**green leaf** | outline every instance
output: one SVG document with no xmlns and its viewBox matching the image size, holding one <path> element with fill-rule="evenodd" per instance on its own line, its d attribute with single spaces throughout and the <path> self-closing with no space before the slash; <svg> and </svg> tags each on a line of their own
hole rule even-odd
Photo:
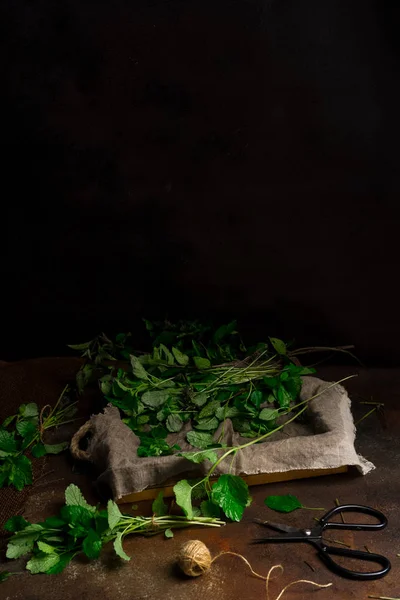
<svg viewBox="0 0 400 600">
<path fill-rule="evenodd" d="M 213 445 L 214 442 L 212 434 L 192 430 L 187 433 L 186 438 L 189 443 L 195 448 L 206 449 L 208 446 Z"/>
<path fill-rule="evenodd" d="M 5 581 L 11 576 L 11 572 L 6 571 L 2 571 L 4 572 L 0 573 L 0 583 Z"/>
<path fill-rule="evenodd" d="M 119 522 L 123 516 L 120 511 L 117 504 L 113 501 L 109 500 L 107 505 L 108 523 L 111 530 L 113 530 Z"/>
<path fill-rule="evenodd" d="M 27 521 L 21 516 L 14 516 L 9 519 L 6 522 L 3 527 L 7 531 L 14 533 L 19 532 L 23 530 L 28 526 L 31 524 Z"/>
<path fill-rule="evenodd" d="M 275 351 L 280 355 L 286 355 L 287 353 L 287 348 L 285 343 L 281 340 L 277 338 L 270 337 L 269 339 Z"/>
<path fill-rule="evenodd" d="M 213 340 L 215 344 L 219 344 L 222 339 L 229 335 L 236 333 L 235 330 L 237 326 L 237 321 L 235 320 L 233 321 L 227 325 L 223 325 L 217 329 L 213 336 Z"/>
<path fill-rule="evenodd" d="M 46 528 L 51 529 L 55 529 L 66 526 L 65 525 L 65 521 L 59 517 L 51 516 L 44 521 L 43 526 Z"/>
<path fill-rule="evenodd" d="M 82 548 L 86 556 L 90 559 L 96 559 L 99 557 L 102 546 L 102 540 L 94 529 L 90 529 L 87 536 L 83 541 Z"/>
<path fill-rule="evenodd" d="M 209 397 L 209 394 L 202 392 L 193 396 L 191 399 L 193 403 L 194 404 L 199 407 L 203 406 L 207 401 Z"/>
<path fill-rule="evenodd" d="M 216 483 L 212 486 L 212 492 L 211 496 L 214 503 L 221 507 L 227 517 L 235 521 L 240 521 L 243 515 L 244 509 L 248 506 L 251 501 L 247 484 L 245 482 L 241 477 L 229 474 L 225 474 L 220 476 Z"/>
<path fill-rule="evenodd" d="M 152 510 L 153 514 L 157 517 L 164 516 L 168 514 L 168 508 L 166 504 L 164 503 L 163 498 L 163 491 L 160 491 L 156 498 L 155 499 L 152 504 Z"/>
<path fill-rule="evenodd" d="M 39 458 L 47 454 L 45 447 L 43 443 L 39 442 L 38 444 L 34 445 L 31 449 L 31 453 L 35 458 Z"/>
<path fill-rule="evenodd" d="M 172 347 L 172 352 L 178 364 L 182 366 L 186 366 L 189 362 L 189 356 L 188 356 L 175 347 Z"/>
<path fill-rule="evenodd" d="M 169 528 L 164 531 L 164 534 L 167 539 L 168 538 L 173 538 L 174 536 L 174 534 L 171 528 Z"/>
<path fill-rule="evenodd" d="M 60 556 L 59 557 L 59 562 L 57 563 L 46 571 L 46 574 L 53 575 L 61 573 L 69 563 L 72 559 L 74 556 L 74 552 L 69 552 L 71 553 L 64 553 Z"/>
<path fill-rule="evenodd" d="M 274 395 L 278 403 L 281 408 L 288 408 L 292 399 L 292 398 L 291 394 L 287 391 L 283 385 L 282 385 L 275 389 L 274 390 Z"/>
<path fill-rule="evenodd" d="M 191 499 L 192 488 L 187 480 L 181 480 L 174 486 L 173 491 L 174 491 L 177 505 L 181 507 L 184 513 L 188 519 L 193 519 L 193 509 Z"/>
<path fill-rule="evenodd" d="M 61 443 L 52 445 L 46 444 L 45 443 L 44 448 L 47 454 L 58 454 L 67 449 L 69 445 L 66 441 Z"/>
<path fill-rule="evenodd" d="M 284 513 L 288 513 L 302 507 L 301 503 L 296 496 L 289 494 L 285 495 L 275 496 L 268 496 L 264 501 L 267 506 L 272 509 L 276 511 Z"/>
<path fill-rule="evenodd" d="M 122 533 L 118 531 L 116 538 L 113 543 L 114 549 L 117 555 L 126 561 L 130 561 L 131 559 L 132 558 L 128 556 L 123 549 L 122 544 Z"/>
<path fill-rule="evenodd" d="M 280 382 L 278 378 L 276 377 L 264 377 L 263 380 L 264 383 L 268 388 L 273 390 L 274 389 L 280 385 Z"/>
<path fill-rule="evenodd" d="M 302 385 L 302 381 L 300 377 L 301 376 L 297 377 L 292 377 L 287 380 L 284 382 L 284 386 L 286 390 L 291 397 L 292 400 L 296 400 L 299 395 L 301 391 Z"/>
<path fill-rule="evenodd" d="M 204 517 L 215 518 L 220 518 L 220 507 L 216 504 L 210 500 L 206 500 L 202 502 L 201 502 L 200 506 L 201 512 Z"/>
<path fill-rule="evenodd" d="M 87 350 L 90 346 L 92 342 L 86 342 L 88 343 L 74 344 L 68 344 L 67 347 L 71 348 L 71 349 L 79 351 L 83 351 Z"/>
<path fill-rule="evenodd" d="M 33 574 L 41 573 L 45 573 L 56 565 L 60 560 L 59 554 L 45 554 L 43 555 L 35 556 L 28 561 L 26 568 Z"/>
<path fill-rule="evenodd" d="M 19 409 L 20 414 L 25 418 L 37 417 L 39 415 L 37 403 L 29 403 L 20 406 Z"/>
<path fill-rule="evenodd" d="M 218 408 L 220 408 L 220 403 L 217 399 L 213 399 L 201 410 L 197 418 L 202 419 L 206 417 L 214 416 L 215 415 Z"/>
<path fill-rule="evenodd" d="M 10 559 L 14 559 L 27 554 L 32 551 L 34 544 L 38 537 L 38 533 L 33 532 L 22 536 L 13 536 L 8 543 L 7 548 L 6 557 Z"/>
<path fill-rule="evenodd" d="M 18 491 L 20 491 L 27 485 L 32 485 L 32 468 L 30 460 L 24 455 L 20 455 L 9 459 L 8 460 L 12 461 L 10 471 L 8 476 L 10 484 L 13 484 Z"/>
<path fill-rule="evenodd" d="M 13 453 L 17 452 L 17 444 L 14 438 L 14 434 L 9 432 L 5 430 L 0 430 L 0 451 L 7 453 L 13 454 Z"/>
<path fill-rule="evenodd" d="M 171 393 L 167 390 L 154 391 L 148 391 L 143 394 L 141 400 L 144 404 L 153 408 L 157 408 L 164 404 L 168 399 Z"/>
<path fill-rule="evenodd" d="M 159 346 L 160 354 L 164 354 L 166 361 L 169 365 L 174 365 L 174 356 L 164 344 L 160 344 Z"/>
<path fill-rule="evenodd" d="M 39 540 L 37 543 L 37 545 L 40 551 L 46 554 L 51 554 L 55 553 L 57 549 L 54 547 L 44 542 Z"/>
<path fill-rule="evenodd" d="M 278 409 L 273 409 L 265 408 L 263 409 L 262 409 L 258 416 L 258 418 L 264 421 L 269 421 L 274 420 L 278 417 L 279 413 Z"/>
<path fill-rule="evenodd" d="M 221 421 L 222 421 L 226 418 L 234 418 L 239 416 L 240 414 L 240 410 L 234 406 L 231 407 L 227 406 L 223 406 L 219 408 L 218 408 L 215 414 L 216 417 Z"/>
<path fill-rule="evenodd" d="M 216 453 L 212 450 L 203 450 L 198 452 L 185 452 L 179 453 L 179 456 L 183 457 L 192 462 L 198 464 L 204 461 L 204 460 L 208 460 L 213 463 L 217 462 L 217 457 Z"/>
<path fill-rule="evenodd" d="M 218 418 L 214 417 L 210 417 L 208 418 L 202 419 L 198 421 L 195 425 L 196 429 L 208 431 L 212 431 L 216 430 L 219 424 Z"/>
<path fill-rule="evenodd" d="M 250 401 L 255 405 L 258 410 L 263 401 L 263 395 L 261 391 L 257 390 L 256 390 L 252 392 L 250 396 Z"/>
<path fill-rule="evenodd" d="M 176 414 L 172 414 L 170 415 L 169 415 L 166 421 L 166 425 L 167 429 L 171 432 L 178 432 L 182 429 L 183 423 L 182 419 L 181 419 L 180 415 Z"/>
<path fill-rule="evenodd" d="M 70 484 L 65 491 L 65 502 L 67 506 L 78 506 L 83 508 L 90 512 L 94 513 L 96 511 L 96 507 L 88 504 L 79 488 L 74 484 Z"/>
<path fill-rule="evenodd" d="M 60 515 L 63 520 L 67 523 L 72 526 L 80 525 L 86 528 L 90 527 L 93 519 L 93 512 L 89 509 L 82 506 L 66 505 L 61 508 Z"/>
<path fill-rule="evenodd" d="M 18 416 L 16 415 L 11 415 L 4 420 L 2 424 L 2 427 L 5 428 L 12 423 L 12 421 Z"/>
<path fill-rule="evenodd" d="M 208 369 L 211 367 L 211 363 L 208 359 L 197 356 L 193 357 L 193 361 L 197 369 L 202 370 Z"/>
<path fill-rule="evenodd" d="M 90 364 L 86 364 L 80 368 L 76 375 L 76 382 L 79 395 L 82 394 L 85 388 L 91 380 L 93 375 L 95 372 L 96 367 Z"/>
<path fill-rule="evenodd" d="M 148 374 L 147 372 L 141 363 L 138 358 L 133 355 L 130 355 L 130 360 L 133 374 L 139 379 L 143 380 L 147 380 L 148 378 Z"/>
</svg>

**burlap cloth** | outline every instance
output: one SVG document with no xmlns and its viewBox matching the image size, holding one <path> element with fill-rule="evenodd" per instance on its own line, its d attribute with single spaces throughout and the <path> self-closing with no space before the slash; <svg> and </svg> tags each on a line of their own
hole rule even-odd
<svg viewBox="0 0 400 600">
<path fill-rule="evenodd" d="M 364 475 L 375 466 L 359 455 L 354 448 L 355 428 L 350 408 L 350 400 L 345 389 L 338 385 L 327 390 L 308 405 L 307 418 L 304 423 L 294 422 L 261 443 L 253 445 L 237 453 L 231 469 L 231 460 L 223 461 L 215 471 L 216 475 L 229 471 L 236 475 L 282 472 L 307 469 L 326 469 L 344 466 L 355 466 Z M 92 416 L 90 422 L 91 436 L 86 453 L 100 473 L 97 483 L 100 488 L 108 487 L 116 501 L 129 493 L 142 491 L 148 487 L 159 485 L 184 473 L 193 472 L 192 476 L 207 472 L 210 466 L 209 462 L 196 465 L 177 455 L 158 457 L 137 457 L 137 450 L 140 440 L 121 420 L 118 409 L 110 405 L 101 414 Z M 304 400 L 327 388 L 329 384 L 317 378 L 305 376 L 300 399 Z M 168 443 L 177 443 L 184 452 L 194 449 L 184 440 L 191 423 L 187 423 L 180 433 L 168 435 Z M 224 441 L 231 446 L 249 441 L 233 431 L 231 420 L 226 420 Z M 220 430 L 213 437 L 218 438 Z"/>
</svg>

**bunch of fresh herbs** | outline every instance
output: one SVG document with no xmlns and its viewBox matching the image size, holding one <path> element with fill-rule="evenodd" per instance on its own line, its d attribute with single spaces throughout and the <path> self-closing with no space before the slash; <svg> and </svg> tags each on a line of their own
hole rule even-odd
<svg viewBox="0 0 400 600">
<path fill-rule="evenodd" d="M 98 507 L 89 505 L 76 485 L 70 484 L 65 491 L 65 504 L 57 516 L 49 517 L 43 523 L 31 524 L 20 516 L 12 517 L 5 525 L 5 529 L 13 534 L 8 543 L 6 555 L 8 559 L 14 559 L 30 554 L 26 567 L 32 574 L 40 573 L 55 574 L 60 573 L 76 555 L 83 553 L 88 559 L 97 559 L 104 545 L 112 540 L 116 555 L 127 561 L 131 560 L 122 547 L 125 536 L 133 534 L 152 535 L 164 532 L 166 537 L 173 537 L 173 529 L 195 526 L 220 527 L 226 523 L 216 518 L 196 516 L 190 519 L 183 516 L 169 515 L 161 494 L 153 504 L 153 517 L 123 515 L 120 511 L 116 503 L 110 500 L 105 511 Z M 3 572 L 0 576 L 0 582 L 6 579 L 13 573 Z"/>
<path fill-rule="evenodd" d="M 36 403 L 21 404 L 17 413 L 6 418 L 0 427 L 0 488 L 9 485 L 14 486 L 19 492 L 27 485 L 32 484 L 32 464 L 26 453 L 30 453 L 34 457 L 38 458 L 48 454 L 58 454 L 68 447 L 68 443 L 46 444 L 43 440 L 43 434 L 47 430 L 69 422 L 76 411 L 75 406 L 65 399 L 68 386 L 63 391 L 53 409 L 49 406 L 43 408 L 40 414 Z"/>
</svg>

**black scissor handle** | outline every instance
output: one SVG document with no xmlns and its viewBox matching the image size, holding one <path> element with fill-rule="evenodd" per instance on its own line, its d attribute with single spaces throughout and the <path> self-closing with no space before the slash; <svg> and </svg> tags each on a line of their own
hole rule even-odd
<svg viewBox="0 0 400 600">
<path fill-rule="evenodd" d="M 386 517 L 379 511 L 370 507 L 354 504 L 340 505 L 334 508 L 321 518 L 319 520 L 322 529 L 333 529 L 356 530 L 380 530 L 386 527 L 387 523 Z M 363 523 L 359 524 L 355 523 L 348 523 L 332 522 L 328 520 L 339 513 L 343 513 L 345 512 L 353 512 L 360 513 L 374 517 L 379 521 L 376 523 Z"/>
<path fill-rule="evenodd" d="M 323 561 L 331 571 L 345 578 L 359 580 L 372 580 L 384 577 L 391 570 L 391 562 L 384 556 L 372 553 L 328 546 L 323 546 L 318 549 L 319 555 Z M 340 565 L 333 560 L 330 555 L 335 555 L 347 557 L 364 561 L 373 562 L 379 564 L 382 568 L 376 571 L 364 572 L 352 571 Z"/>
</svg>

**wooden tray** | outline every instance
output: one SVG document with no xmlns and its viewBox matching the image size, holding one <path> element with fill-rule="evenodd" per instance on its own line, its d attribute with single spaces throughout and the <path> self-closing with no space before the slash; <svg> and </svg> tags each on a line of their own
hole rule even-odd
<svg viewBox="0 0 400 600">
<path fill-rule="evenodd" d="M 284 472 L 270 473 L 251 475 L 243 475 L 242 478 L 246 481 L 249 486 L 260 485 L 269 483 L 285 481 L 343 473 L 348 472 L 348 466 L 329 469 L 315 469 L 295 470 Z M 133 503 L 140 501 L 154 499 L 162 490 L 165 498 L 174 496 L 173 487 L 177 481 L 166 481 L 162 486 L 150 487 L 142 491 L 129 494 L 118 500 L 117 504 Z M 191 477 L 193 478 L 193 473 Z"/>
</svg>

